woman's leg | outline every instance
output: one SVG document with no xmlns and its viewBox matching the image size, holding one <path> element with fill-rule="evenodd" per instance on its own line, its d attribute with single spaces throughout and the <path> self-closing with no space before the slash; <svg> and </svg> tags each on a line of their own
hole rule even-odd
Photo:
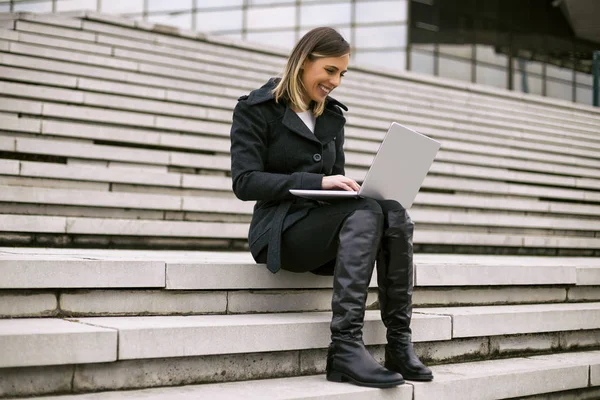
<svg viewBox="0 0 600 400">
<path fill-rule="evenodd" d="M 366 349 L 362 340 L 362 332 L 368 289 L 383 229 L 383 215 L 380 207 L 376 201 L 367 199 L 353 199 L 335 202 L 311 211 L 309 215 L 286 231 L 282 237 L 282 268 L 294 271 L 311 270 L 334 258 L 335 264 L 333 279 L 331 338 L 327 359 L 327 379 L 334 381 L 350 381 L 358 385 L 374 387 L 390 387 L 404 383 L 402 376 L 383 367 L 374 359 Z"/>
<path fill-rule="evenodd" d="M 424 366 L 414 352 L 412 343 L 410 326 L 412 314 L 413 268 L 413 238 L 414 224 L 405 209 L 396 201 L 380 201 L 384 217 L 384 230 L 380 251 L 377 258 L 378 284 L 379 301 L 382 319 L 387 328 L 386 367 L 402 374 L 406 379 L 427 381 L 433 379 L 432 371 Z"/>
</svg>

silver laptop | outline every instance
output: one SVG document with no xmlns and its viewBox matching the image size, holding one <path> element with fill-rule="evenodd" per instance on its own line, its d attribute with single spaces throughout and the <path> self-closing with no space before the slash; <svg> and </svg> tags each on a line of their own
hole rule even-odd
<svg viewBox="0 0 600 400">
<path fill-rule="evenodd" d="M 348 197 L 353 198 L 359 197 L 372 198 L 379 200 L 396 200 L 406 209 L 410 208 L 429 170 L 440 147 L 439 142 L 393 121 L 374 159 L 359 191 L 331 190 L 310 190 L 290 189 L 291 193 L 300 197 L 318 200 L 323 200 Z"/>
</svg>

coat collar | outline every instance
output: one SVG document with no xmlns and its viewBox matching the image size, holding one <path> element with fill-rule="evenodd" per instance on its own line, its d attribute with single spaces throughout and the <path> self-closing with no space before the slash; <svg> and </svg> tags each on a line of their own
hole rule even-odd
<svg viewBox="0 0 600 400">
<path fill-rule="evenodd" d="M 334 139 L 345 123 L 345 118 L 340 114 L 330 109 L 337 106 L 348 112 L 348 108 L 342 103 L 331 97 L 327 96 L 325 109 L 322 115 L 316 119 L 315 131 L 314 135 L 300 118 L 291 108 L 286 105 L 282 123 L 290 130 L 312 141 L 318 141 L 324 144 L 329 142 Z M 247 104 L 252 105 L 263 103 L 274 99 L 273 90 L 281 78 L 271 78 L 267 83 L 260 88 L 251 92 L 247 99 Z"/>
</svg>

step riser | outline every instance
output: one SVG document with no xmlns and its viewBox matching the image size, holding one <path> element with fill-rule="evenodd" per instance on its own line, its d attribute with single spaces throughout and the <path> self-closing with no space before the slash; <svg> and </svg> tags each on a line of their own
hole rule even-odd
<svg viewBox="0 0 600 400">
<path fill-rule="evenodd" d="M 10 290 L 0 291 L 0 318 L 110 316 L 234 314 L 315 311 L 331 311 L 331 291 L 326 289 L 305 290 L 231 291 L 175 291 L 142 289 L 138 290 L 97 290 L 38 291 Z M 600 286 L 590 286 L 588 287 L 515 287 L 483 288 L 449 287 L 437 289 L 415 288 L 413 296 L 414 307 L 433 306 L 455 306 L 552 303 L 600 301 Z M 367 309 L 378 309 L 377 290 L 372 288 L 367 301 Z"/>
<path fill-rule="evenodd" d="M 36 395 L 60 393 L 134 389 L 153 387 L 236 381 L 319 374 L 325 373 L 326 349 L 309 350 L 192 357 L 118 361 L 113 363 L 86 364 L 44 367 L 0 369 L 0 391 L 1 397 Z M 415 350 L 427 364 L 433 364 L 531 355 L 543 353 L 577 349 L 600 350 L 600 330 L 579 332 L 566 332 L 537 335 L 502 336 L 435 342 L 415 343 Z M 379 362 L 383 362 L 384 346 L 369 346 L 369 350 Z M 577 340 L 571 340 L 577 335 Z"/>
</svg>

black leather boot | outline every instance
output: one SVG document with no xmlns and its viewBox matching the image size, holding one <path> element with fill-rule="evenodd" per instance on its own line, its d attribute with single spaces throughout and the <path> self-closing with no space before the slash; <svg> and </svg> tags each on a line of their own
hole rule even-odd
<svg viewBox="0 0 600 400">
<path fill-rule="evenodd" d="M 413 237 L 414 225 L 406 211 L 402 209 L 387 212 L 385 219 L 385 227 L 380 250 L 377 259 L 378 287 L 378 294 L 382 319 L 387 329 L 387 338 L 388 342 L 385 353 L 385 368 L 401 373 L 406 380 L 429 381 L 433 379 L 432 371 L 421 362 L 415 353 L 411 339 L 411 332 L 410 325 L 412 314 L 413 268 Z"/>
<path fill-rule="evenodd" d="M 339 235 L 340 243 L 334 272 L 332 304 L 333 317 L 331 322 L 332 342 L 329 347 L 326 368 L 328 380 L 338 382 L 348 381 L 361 386 L 384 388 L 396 386 L 404 383 L 402 376 L 381 366 L 365 348 L 362 338 L 362 332 L 368 288 L 383 228 L 382 214 L 366 210 L 357 210 L 346 219 L 341 228 Z"/>
</svg>

